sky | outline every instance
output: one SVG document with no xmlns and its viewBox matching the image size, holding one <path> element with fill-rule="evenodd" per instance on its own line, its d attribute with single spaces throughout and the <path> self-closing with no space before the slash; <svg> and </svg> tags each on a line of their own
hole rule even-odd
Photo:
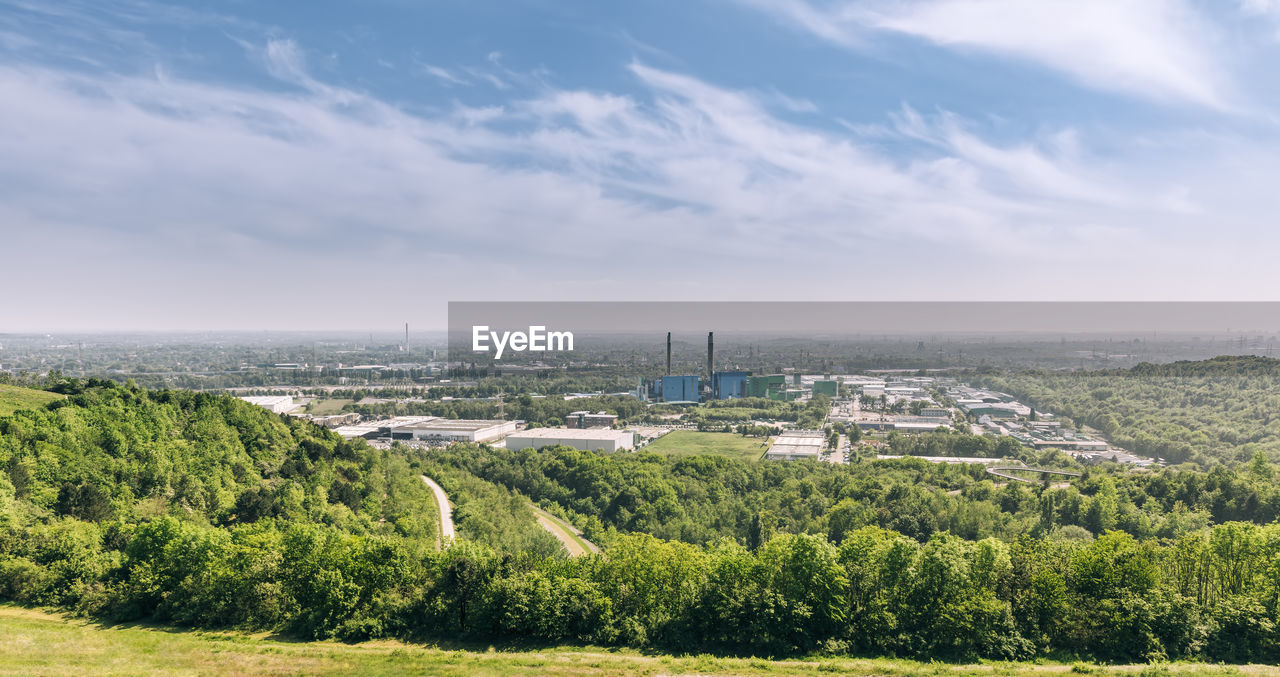
<svg viewBox="0 0 1280 677">
<path fill-rule="evenodd" d="M 67 330 L 345 329 L 443 328 L 447 301 L 1276 300 L 1280 174 L 1280 0 L 662 0 L 602 3 L 597 0 L 210 2 L 0 0 L 0 332 Z"/>
</svg>

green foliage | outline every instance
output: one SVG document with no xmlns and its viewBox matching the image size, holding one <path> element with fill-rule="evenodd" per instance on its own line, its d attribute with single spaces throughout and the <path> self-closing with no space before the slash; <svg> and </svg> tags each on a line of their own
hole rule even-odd
<svg viewBox="0 0 1280 677">
<path fill-rule="evenodd" d="M 1031 371 L 1000 375 L 975 373 L 973 382 L 1014 394 L 1040 411 L 1052 411 L 1102 431 L 1112 443 L 1138 454 L 1161 458 L 1173 464 L 1191 461 L 1203 465 L 1249 462 L 1261 451 L 1265 458 L 1280 459 L 1280 365 L 1280 360 L 1246 356 L 1226 356 L 1203 361 L 1158 365 L 1145 363 L 1128 370 L 1088 371 Z"/>
<path fill-rule="evenodd" d="M 1275 661 L 1280 589 L 1280 524 L 1274 524 L 1273 480 L 1253 465 L 1212 471 L 1090 472 L 1065 488 L 992 483 L 979 466 L 929 464 L 917 459 L 856 464 L 754 463 L 704 456 L 675 458 L 647 453 L 607 455 L 562 448 L 517 451 L 463 444 L 440 450 L 374 449 L 226 397 L 140 390 L 96 382 L 61 381 L 68 399 L 0 419 L 0 597 L 25 604 L 59 606 L 101 619 L 160 621 L 184 626 L 274 629 L 309 638 L 427 637 L 481 641 L 582 642 L 773 656 L 817 652 L 1011 660 L 1059 652 L 1108 660 L 1164 661 L 1196 657 L 1234 661 Z M 583 526 L 604 552 L 570 559 L 532 520 L 527 499 L 534 499 Z M 461 541 L 436 551 L 435 505 L 420 475 L 434 476 L 453 496 Z M 1219 516 L 1239 513 L 1248 519 L 1208 525 Z"/>
<path fill-rule="evenodd" d="M 499 486 L 475 476 L 441 464 L 429 461 L 419 466 L 423 472 L 440 483 L 454 504 L 453 517 L 459 536 L 468 540 L 486 545 L 490 548 L 512 552 L 534 552 L 547 556 L 563 555 L 564 549 L 558 540 L 539 526 L 529 507 L 529 500 L 505 487 Z"/>
</svg>

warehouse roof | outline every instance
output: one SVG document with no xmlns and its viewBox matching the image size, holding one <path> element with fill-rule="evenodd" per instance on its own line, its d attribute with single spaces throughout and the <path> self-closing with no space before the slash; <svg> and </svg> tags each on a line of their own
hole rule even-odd
<svg viewBox="0 0 1280 677">
<path fill-rule="evenodd" d="M 604 428 L 590 429 L 568 428 L 534 428 L 513 433 L 510 437 L 548 438 L 553 439 L 612 439 L 619 440 L 628 438 L 634 435 L 631 431 L 615 430 Z"/>
<path fill-rule="evenodd" d="M 509 422 L 501 420 L 464 420 L 442 419 L 432 419 L 423 421 L 397 425 L 385 425 L 381 427 L 392 427 L 398 430 L 451 430 L 474 431 L 501 425 Z"/>
</svg>

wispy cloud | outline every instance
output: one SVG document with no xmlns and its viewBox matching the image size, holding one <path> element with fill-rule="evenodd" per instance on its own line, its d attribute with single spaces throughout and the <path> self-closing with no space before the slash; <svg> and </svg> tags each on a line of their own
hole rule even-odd
<svg viewBox="0 0 1280 677">
<path fill-rule="evenodd" d="M 1215 52 L 1223 46 L 1216 25 L 1183 0 L 932 0 L 741 0 L 746 4 L 768 12 L 825 40 L 849 47 L 868 48 L 871 37 L 884 32 L 910 35 L 949 49 L 984 52 L 1029 61 L 1063 74 L 1087 87 L 1162 101 L 1183 103 L 1223 110 L 1238 108 L 1234 83 Z M 1270 0 L 1245 0 L 1252 5 L 1270 6 Z"/>
<path fill-rule="evenodd" d="M 457 85 L 468 86 L 473 83 L 455 74 L 448 69 L 430 64 L 420 63 L 419 66 L 423 72 L 441 81 L 447 85 Z"/>
<path fill-rule="evenodd" d="M 944 111 L 921 113 L 910 106 L 848 130 L 803 116 L 775 114 L 788 107 L 778 92 L 731 89 L 637 61 L 622 70 L 631 83 L 624 91 L 551 86 L 535 77 L 500 105 L 413 111 L 313 75 L 303 45 L 285 38 L 248 44 L 263 71 L 292 86 L 274 89 L 187 78 L 74 72 L 50 66 L 0 65 L 0 128 L 15 131 L 0 138 L 0 238 L 18 251 L 39 252 L 54 242 L 66 276 L 113 266 L 69 301 L 52 302 L 38 293 L 9 301 L 13 317 L 55 318 L 55 313 L 82 313 L 87 322 L 209 324 L 316 326 L 336 306 L 383 313 L 410 298 L 423 305 L 461 297 L 661 298 L 687 294 L 684 251 L 716 253 L 697 259 L 706 298 L 778 297 L 857 298 L 857 280 L 880 275 L 876 297 L 1108 298 L 1119 280 L 1149 273 L 1148 287 L 1126 287 L 1128 298 L 1187 297 L 1199 287 L 1171 263 L 1242 275 L 1240 261 L 1263 256 L 1266 216 L 1279 204 L 1266 183 L 1233 181 L 1242 162 L 1261 178 L 1279 169 L 1276 139 L 1146 138 L 1126 154 L 1099 154 L 1080 129 L 1062 128 L 1010 142 L 987 139 L 982 125 Z M 323 285 L 325 293 L 297 293 L 288 304 L 235 302 L 261 293 L 263 279 L 312 281 L 372 277 L 398 293 L 378 302 L 364 285 Z M 46 258 L 30 255 L 0 265 L 0 285 L 8 286 L 43 271 Z M 1068 288 L 1040 273 L 1050 268 L 1078 276 Z M 1251 238 L 1243 249 L 1222 240 L 1229 231 Z M 1212 232 L 1202 227 L 1204 213 L 1216 215 Z M 1017 286 L 992 287 L 1015 276 Z M 505 68 L 495 55 L 486 67 Z"/>
</svg>

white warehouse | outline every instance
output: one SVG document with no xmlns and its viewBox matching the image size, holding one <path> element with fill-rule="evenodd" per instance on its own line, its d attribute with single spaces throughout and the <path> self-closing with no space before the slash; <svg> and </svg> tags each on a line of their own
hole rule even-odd
<svg viewBox="0 0 1280 677">
<path fill-rule="evenodd" d="M 267 409 L 275 413 L 287 413 L 295 408 L 292 397 L 288 396 L 247 396 L 238 398 L 244 401 Z"/>
<path fill-rule="evenodd" d="M 827 438 L 821 431 L 786 431 L 777 437 L 764 456 L 765 460 L 780 460 L 791 461 L 818 458 Z"/>
<path fill-rule="evenodd" d="M 630 431 L 602 429 L 535 428 L 510 434 L 506 441 L 506 447 L 511 450 L 562 445 L 584 450 L 611 452 L 634 449 L 635 435 Z"/>
<path fill-rule="evenodd" d="M 386 426 L 379 431 L 394 440 L 416 440 L 432 442 L 474 442 L 481 443 L 495 441 L 515 431 L 517 426 L 516 421 L 490 420 L 455 420 L 435 418 L 418 422 L 395 426 Z"/>
</svg>

